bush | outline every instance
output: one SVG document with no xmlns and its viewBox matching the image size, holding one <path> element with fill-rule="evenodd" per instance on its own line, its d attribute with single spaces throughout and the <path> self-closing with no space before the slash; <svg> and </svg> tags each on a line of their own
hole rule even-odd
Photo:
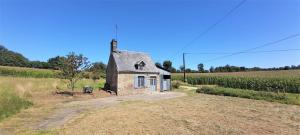
<svg viewBox="0 0 300 135">
<path fill-rule="evenodd" d="M 180 87 L 181 83 L 180 81 L 173 81 L 172 84 L 172 88 L 174 89 L 178 89 Z"/>
</svg>

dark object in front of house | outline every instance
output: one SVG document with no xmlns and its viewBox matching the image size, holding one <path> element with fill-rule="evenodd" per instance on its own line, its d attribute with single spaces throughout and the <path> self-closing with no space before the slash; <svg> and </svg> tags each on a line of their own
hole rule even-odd
<svg viewBox="0 0 300 135">
<path fill-rule="evenodd" d="M 87 86 L 83 87 L 83 93 L 93 93 L 93 88 L 90 86 Z"/>
</svg>

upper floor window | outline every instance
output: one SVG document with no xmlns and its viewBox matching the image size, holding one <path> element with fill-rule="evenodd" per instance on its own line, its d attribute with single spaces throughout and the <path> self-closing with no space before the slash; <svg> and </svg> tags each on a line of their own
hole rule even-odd
<svg viewBox="0 0 300 135">
<path fill-rule="evenodd" d="M 135 69 L 138 70 L 143 70 L 143 69 L 146 64 L 142 61 L 138 61 L 135 65 Z"/>
</svg>

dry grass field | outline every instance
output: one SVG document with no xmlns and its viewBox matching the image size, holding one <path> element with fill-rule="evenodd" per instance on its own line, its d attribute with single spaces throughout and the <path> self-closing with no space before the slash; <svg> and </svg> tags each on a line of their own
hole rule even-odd
<svg viewBox="0 0 300 135">
<path fill-rule="evenodd" d="M 133 134 L 151 134 L 155 135 L 164 134 L 183 134 L 187 135 L 192 134 L 251 134 L 267 134 L 290 135 L 298 135 L 300 131 L 300 106 L 288 105 L 258 100 L 254 100 L 239 98 L 200 94 L 196 94 L 193 87 L 181 87 L 179 91 L 189 93 L 188 96 L 159 101 L 140 101 L 142 100 L 124 102 L 116 105 L 83 113 L 76 118 L 68 122 L 58 129 L 52 129 L 41 131 L 36 131 L 28 130 L 22 133 L 26 135 L 36 134 L 63 135 L 80 135 L 84 134 L 89 135 L 114 134 L 114 135 Z"/>
<path fill-rule="evenodd" d="M 280 78 L 299 78 L 300 80 L 300 70 L 279 70 L 277 71 L 254 71 L 242 72 L 238 72 L 214 73 L 187 73 L 187 76 L 200 76 L 198 75 L 207 76 L 230 76 L 247 77 L 263 77 Z M 171 75 L 178 76 L 183 76 L 183 73 L 174 73 Z"/>
<path fill-rule="evenodd" d="M 125 103 L 120 105 L 88 113 L 84 115 L 72 123 L 67 124 L 62 128 L 53 132 L 47 132 L 50 134 L 64 134 L 68 135 L 95 134 L 155 134 L 192 134 L 275 134 L 296 135 L 300 133 L 300 106 L 287 105 L 262 101 L 228 97 L 200 94 L 198 95 L 185 97 L 158 102 L 143 102 L 141 101 Z"/>
</svg>

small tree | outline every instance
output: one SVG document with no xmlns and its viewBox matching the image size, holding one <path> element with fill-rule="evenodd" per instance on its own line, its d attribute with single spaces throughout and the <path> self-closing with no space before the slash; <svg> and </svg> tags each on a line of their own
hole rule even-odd
<svg viewBox="0 0 300 135">
<path fill-rule="evenodd" d="M 82 78 L 82 71 L 88 68 L 89 67 L 89 63 L 87 58 L 80 54 L 81 55 L 77 55 L 73 52 L 71 52 L 66 58 L 63 62 L 61 70 L 61 76 L 63 79 L 67 79 L 69 82 L 69 86 L 71 87 L 72 91 L 74 91 L 75 85 L 78 80 Z"/>
</svg>

